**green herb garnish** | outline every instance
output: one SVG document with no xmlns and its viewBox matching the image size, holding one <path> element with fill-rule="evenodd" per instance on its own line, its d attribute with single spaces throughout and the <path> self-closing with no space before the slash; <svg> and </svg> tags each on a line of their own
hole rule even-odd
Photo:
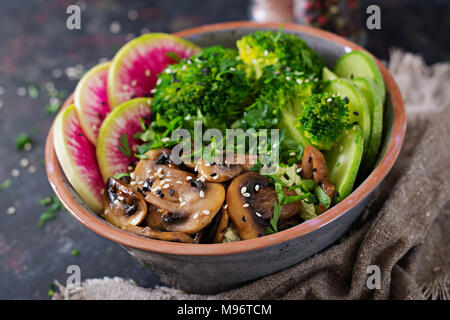
<svg viewBox="0 0 450 320">
<path fill-rule="evenodd" d="M 26 145 L 32 143 L 32 141 L 30 137 L 27 133 L 20 133 L 16 138 L 16 145 L 17 149 L 21 149 L 19 150 L 25 149 Z"/>
<path fill-rule="evenodd" d="M 127 157 L 131 157 L 131 151 L 128 138 L 126 134 L 122 134 L 119 141 L 120 141 L 119 150 Z"/>
<path fill-rule="evenodd" d="M 315 194 L 320 203 L 327 209 L 330 207 L 331 203 L 331 199 L 321 187 L 317 186 L 315 192 Z"/>
<path fill-rule="evenodd" d="M 10 187 L 11 185 L 11 180 L 8 179 L 6 180 L 0 184 L 0 190 L 4 190 Z"/>
</svg>

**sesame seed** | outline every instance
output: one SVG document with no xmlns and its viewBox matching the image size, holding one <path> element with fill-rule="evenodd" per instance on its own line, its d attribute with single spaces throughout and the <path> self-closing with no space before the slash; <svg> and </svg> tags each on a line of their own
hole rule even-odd
<svg viewBox="0 0 450 320">
<path fill-rule="evenodd" d="M 165 184 L 162 188 L 162 189 L 166 189 L 170 187 L 170 185 L 169 184 Z"/>
<path fill-rule="evenodd" d="M 20 171 L 18 169 L 14 169 L 11 171 L 11 175 L 14 177 L 16 177 L 20 176 Z"/>
<path fill-rule="evenodd" d="M 244 197 L 248 197 L 246 198 L 250 197 L 250 193 L 244 193 L 242 194 Z"/>
<path fill-rule="evenodd" d="M 289 156 L 294 156 L 297 154 L 295 152 L 291 152 L 290 154 L 289 152 Z"/>
<path fill-rule="evenodd" d="M 180 207 L 182 207 L 186 205 L 186 201 L 185 203 L 184 201 L 180 203 Z"/>
<path fill-rule="evenodd" d="M 199 215 L 197 214 L 199 213 L 195 213 L 193 217 L 195 219 L 197 219 Z"/>
<path fill-rule="evenodd" d="M 296 168 L 296 173 L 300 173 L 302 170 L 302 168 L 298 168 L 297 170 Z"/>
<path fill-rule="evenodd" d="M 259 217 L 263 216 L 258 212 L 255 212 L 255 216 L 256 215 Z"/>
<path fill-rule="evenodd" d="M 268 50 L 265 50 L 264 52 L 264 56 L 267 56 L 268 54 Z"/>
<path fill-rule="evenodd" d="M 329 98 L 325 101 L 329 102 L 332 102 L 332 98 Z"/>
<path fill-rule="evenodd" d="M 208 210 L 203 210 L 203 212 L 205 215 L 209 215 L 210 213 L 210 211 Z"/>
<path fill-rule="evenodd" d="M 138 183 L 138 185 L 143 185 L 144 183 L 143 179 L 142 181 L 141 179 Z"/>
<path fill-rule="evenodd" d="M 241 194 L 245 193 L 247 190 L 247 189 L 245 186 L 241 188 Z"/>
<path fill-rule="evenodd" d="M 192 176 L 187 176 L 186 179 L 187 180 L 189 181 L 193 179 Z"/>
<path fill-rule="evenodd" d="M 176 181 L 177 184 L 182 184 L 182 181 Z"/>
<path fill-rule="evenodd" d="M 292 79 L 288 76 L 286 76 L 286 80 L 290 81 Z"/>
<path fill-rule="evenodd" d="M 133 173 L 131 173 L 130 176 L 133 180 L 135 178 L 135 174 Z"/>
<path fill-rule="evenodd" d="M 255 184 L 255 191 L 257 192 L 260 188 L 261 187 L 257 184 L 256 186 Z"/>
<path fill-rule="evenodd" d="M 296 79 L 296 81 L 298 84 L 302 84 L 303 80 L 301 79 Z"/>
<path fill-rule="evenodd" d="M 249 207 L 249 204 L 248 203 L 244 203 L 243 206 L 245 208 Z"/>
<path fill-rule="evenodd" d="M 124 197 L 120 196 L 119 196 L 116 198 L 120 201 L 123 201 L 124 199 Z"/>
<path fill-rule="evenodd" d="M 12 206 L 13 207 L 9 207 L 6 212 L 7 212 L 8 215 L 11 215 L 16 213 L 16 208 Z"/>
<path fill-rule="evenodd" d="M 20 166 L 23 167 L 27 167 L 29 164 L 29 160 L 25 158 L 24 158 L 20 160 Z"/>
<path fill-rule="evenodd" d="M 170 141 L 170 138 L 167 137 L 160 140 L 163 142 L 167 142 Z"/>
<path fill-rule="evenodd" d="M 225 204 L 224 207 L 224 209 L 227 209 L 228 208 L 228 204 Z"/>
<path fill-rule="evenodd" d="M 204 191 L 202 190 L 201 189 L 199 195 L 202 199 L 204 196 Z"/>
</svg>

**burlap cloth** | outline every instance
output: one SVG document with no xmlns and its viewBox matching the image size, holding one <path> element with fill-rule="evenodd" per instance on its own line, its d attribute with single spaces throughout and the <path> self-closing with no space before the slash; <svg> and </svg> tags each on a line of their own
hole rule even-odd
<svg viewBox="0 0 450 320">
<path fill-rule="evenodd" d="M 427 67 L 420 57 L 398 51 L 392 51 L 390 62 L 390 69 L 401 89 L 408 115 L 408 126 L 406 140 L 399 159 L 390 174 L 378 188 L 362 215 L 349 232 L 337 244 L 290 268 L 258 280 L 238 289 L 212 296 L 189 295 L 174 289 L 163 287 L 148 289 L 135 286 L 132 281 L 119 278 L 89 279 L 78 288 L 66 288 L 58 284 L 59 292 L 54 295 L 53 299 L 427 299 L 449 299 L 450 295 L 450 95 L 450 64 L 438 64 Z M 371 273 L 367 272 L 369 265 L 378 265 L 381 271 L 381 285 L 379 289 L 368 289 L 366 282 Z"/>
</svg>

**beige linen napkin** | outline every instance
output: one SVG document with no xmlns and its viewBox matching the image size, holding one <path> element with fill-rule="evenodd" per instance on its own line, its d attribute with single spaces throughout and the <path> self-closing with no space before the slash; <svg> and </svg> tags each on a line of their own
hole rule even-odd
<svg viewBox="0 0 450 320">
<path fill-rule="evenodd" d="M 390 62 L 390 70 L 401 88 L 408 114 L 408 127 L 405 143 L 400 157 L 392 171 L 379 187 L 360 218 L 339 243 L 294 266 L 275 274 L 264 277 L 240 288 L 212 296 L 190 295 L 174 289 L 163 287 L 149 289 L 138 287 L 131 281 L 118 278 L 91 279 L 84 282 L 80 288 L 66 288 L 58 284 L 59 291 L 53 299 L 427 299 L 449 299 L 450 274 L 450 91 L 448 87 L 450 78 L 450 64 L 438 64 L 427 67 L 420 57 L 398 51 L 392 51 Z M 369 275 L 367 271 L 369 265 L 378 265 L 381 271 L 380 289 L 368 289 L 366 282 Z"/>
</svg>

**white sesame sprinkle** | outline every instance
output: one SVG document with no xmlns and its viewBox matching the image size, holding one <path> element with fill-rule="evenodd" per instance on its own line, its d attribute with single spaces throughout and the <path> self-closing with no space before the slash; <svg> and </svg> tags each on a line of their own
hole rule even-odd
<svg viewBox="0 0 450 320">
<path fill-rule="evenodd" d="M 241 194 L 245 193 L 247 190 L 247 189 L 245 186 L 241 188 Z"/>
<path fill-rule="evenodd" d="M 289 152 L 289 156 L 294 156 L 297 154 L 295 152 L 291 152 L 290 154 Z"/>
<path fill-rule="evenodd" d="M 303 80 L 301 79 L 296 79 L 296 81 L 298 84 L 302 84 L 303 82 Z"/>
<path fill-rule="evenodd" d="M 232 67 L 228 70 L 232 71 L 236 71 L 236 69 Z"/>
<path fill-rule="evenodd" d="M 160 140 L 163 142 L 167 142 L 170 141 L 170 138 L 167 137 Z"/>
<path fill-rule="evenodd" d="M 198 170 L 198 164 L 197 164 L 194 169 L 195 172 L 199 171 Z"/>
<path fill-rule="evenodd" d="M 219 177 L 219 175 L 216 175 L 212 178 L 215 180 L 217 180 Z"/>
<path fill-rule="evenodd" d="M 29 160 L 25 158 L 24 158 L 20 160 L 20 166 L 23 167 L 27 167 L 29 164 Z"/>
<path fill-rule="evenodd" d="M 186 201 L 185 203 L 184 201 L 180 203 L 180 207 L 182 207 L 186 205 Z"/>
<path fill-rule="evenodd" d="M 210 167 L 212 165 L 208 162 L 206 162 L 205 165 L 206 167 Z"/>
<path fill-rule="evenodd" d="M 138 183 L 138 185 L 143 185 L 144 183 L 143 179 L 142 181 L 141 179 Z"/>
<path fill-rule="evenodd" d="M 261 187 L 257 184 L 256 186 L 255 184 L 255 191 L 257 192 L 260 188 Z"/>
<path fill-rule="evenodd" d="M 298 168 L 297 170 L 296 168 L 296 173 L 300 173 L 302 170 L 302 168 Z"/>
<path fill-rule="evenodd" d="M 14 169 L 11 171 L 11 175 L 14 177 L 16 177 L 20 176 L 20 171 L 18 169 Z"/>
<path fill-rule="evenodd" d="M 205 215 L 209 215 L 210 213 L 210 211 L 208 210 L 203 210 L 203 212 Z"/>
<path fill-rule="evenodd" d="M 258 212 L 255 212 L 255 214 L 259 217 L 263 216 Z"/>
<path fill-rule="evenodd" d="M 182 181 L 176 181 L 177 184 L 182 184 Z"/>
<path fill-rule="evenodd" d="M 199 195 L 202 199 L 204 196 L 204 192 L 202 189 L 199 194 Z"/>
<path fill-rule="evenodd" d="M 197 214 L 199 213 L 195 213 L 193 217 L 195 219 L 197 219 L 199 215 Z"/>
<path fill-rule="evenodd" d="M 12 215 L 16 213 L 16 208 L 12 206 L 13 207 L 9 207 L 6 212 L 7 212 L 8 215 Z"/>
<path fill-rule="evenodd" d="M 286 76 L 286 80 L 290 81 L 292 79 L 288 76 Z"/>
<path fill-rule="evenodd" d="M 132 10 L 129 10 L 127 15 L 130 20 L 136 20 L 138 17 L 138 12 L 134 9 L 130 9 Z"/>
<path fill-rule="evenodd" d="M 224 207 L 225 211 L 228 207 L 228 204 L 225 204 Z"/>
<path fill-rule="evenodd" d="M 268 54 L 268 50 L 265 50 L 264 52 L 264 56 L 267 56 Z"/>
<path fill-rule="evenodd" d="M 26 143 L 24 146 L 24 150 L 26 151 L 30 151 L 32 147 L 32 144 L 30 143 Z"/>
<path fill-rule="evenodd" d="M 120 196 L 119 196 L 116 198 L 120 201 L 123 201 L 124 199 L 124 197 Z"/>
<path fill-rule="evenodd" d="M 166 189 L 170 187 L 170 185 L 169 184 L 165 184 L 162 188 L 162 189 Z"/>
<path fill-rule="evenodd" d="M 152 89 L 151 91 L 150 89 L 150 93 L 154 94 L 157 90 L 156 89 Z"/>
<path fill-rule="evenodd" d="M 187 180 L 189 181 L 193 179 L 192 176 L 187 176 L 186 179 Z"/>
<path fill-rule="evenodd" d="M 244 203 L 243 206 L 244 208 L 249 207 L 249 204 L 248 203 Z"/>
<path fill-rule="evenodd" d="M 328 98 L 326 101 L 329 103 L 330 102 L 332 102 L 332 98 Z"/>
<path fill-rule="evenodd" d="M 156 85 L 160 85 L 162 81 L 162 80 L 163 79 L 159 78 L 156 83 Z"/>
<path fill-rule="evenodd" d="M 248 197 L 246 198 L 250 197 L 250 193 L 244 193 L 242 194 L 244 197 Z"/>
<path fill-rule="evenodd" d="M 135 174 L 133 173 L 131 173 L 130 176 L 133 180 L 135 178 Z"/>
<path fill-rule="evenodd" d="M 136 181 L 132 181 L 131 180 L 130 185 L 136 185 Z"/>
</svg>

